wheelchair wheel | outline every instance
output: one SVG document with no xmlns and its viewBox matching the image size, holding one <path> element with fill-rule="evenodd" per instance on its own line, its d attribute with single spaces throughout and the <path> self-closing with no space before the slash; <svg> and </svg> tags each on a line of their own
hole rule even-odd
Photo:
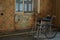
<svg viewBox="0 0 60 40">
<path fill-rule="evenodd" d="M 48 27 L 45 32 L 45 34 L 46 38 L 51 39 L 55 37 L 57 33 L 57 31 L 52 29 L 50 30 Z"/>
</svg>

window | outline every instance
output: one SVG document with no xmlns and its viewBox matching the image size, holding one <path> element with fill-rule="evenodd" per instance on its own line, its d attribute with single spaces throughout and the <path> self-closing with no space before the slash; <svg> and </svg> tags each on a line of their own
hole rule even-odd
<svg viewBox="0 0 60 40">
<path fill-rule="evenodd" d="M 23 12 L 23 9 L 24 9 L 24 12 L 32 12 L 32 0 L 16 0 L 16 12 Z M 23 3 L 24 3 L 24 4 L 23 5 Z M 23 7 L 24 7 L 24 8 L 23 8 Z"/>
</svg>

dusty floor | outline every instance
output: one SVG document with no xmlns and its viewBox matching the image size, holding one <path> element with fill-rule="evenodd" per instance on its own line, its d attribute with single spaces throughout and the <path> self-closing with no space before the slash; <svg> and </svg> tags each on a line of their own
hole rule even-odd
<svg viewBox="0 0 60 40">
<path fill-rule="evenodd" d="M 36 39 L 34 39 L 33 36 L 29 35 L 31 36 L 26 35 L 22 35 L 24 36 L 20 35 L 18 36 L 14 36 L 4 37 L 0 38 L 0 40 L 38 40 Z M 40 40 L 60 40 L 60 32 L 58 32 L 55 38 L 51 39 L 38 39 Z"/>
</svg>

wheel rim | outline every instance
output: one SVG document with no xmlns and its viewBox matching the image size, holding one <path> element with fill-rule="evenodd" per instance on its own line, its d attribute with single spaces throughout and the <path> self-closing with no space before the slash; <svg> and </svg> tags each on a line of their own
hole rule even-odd
<svg viewBox="0 0 60 40">
<path fill-rule="evenodd" d="M 52 31 L 48 30 L 45 32 L 45 36 L 48 38 L 54 38 L 56 36 L 57 32 L 52 30 L 50 30 Z"/>
</svg>

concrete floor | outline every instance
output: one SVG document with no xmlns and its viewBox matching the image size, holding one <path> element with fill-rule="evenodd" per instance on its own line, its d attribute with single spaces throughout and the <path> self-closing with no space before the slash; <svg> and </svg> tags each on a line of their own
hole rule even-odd
<svg viewBox="0 0 60 40">
<path fill-rule="evenodd" d="M 1 37 L 0 40 L 36 40 L 38 39 L 34 39 L 31 35 L 22 35 L 24 36 L 20 35 L 18 36 L 13 36 L 5 37 Z M 55 38 L 51 39 L 39 39 L 42 40 L 60 40 L 60 32 L 58 32 Z"/>
</svg>

